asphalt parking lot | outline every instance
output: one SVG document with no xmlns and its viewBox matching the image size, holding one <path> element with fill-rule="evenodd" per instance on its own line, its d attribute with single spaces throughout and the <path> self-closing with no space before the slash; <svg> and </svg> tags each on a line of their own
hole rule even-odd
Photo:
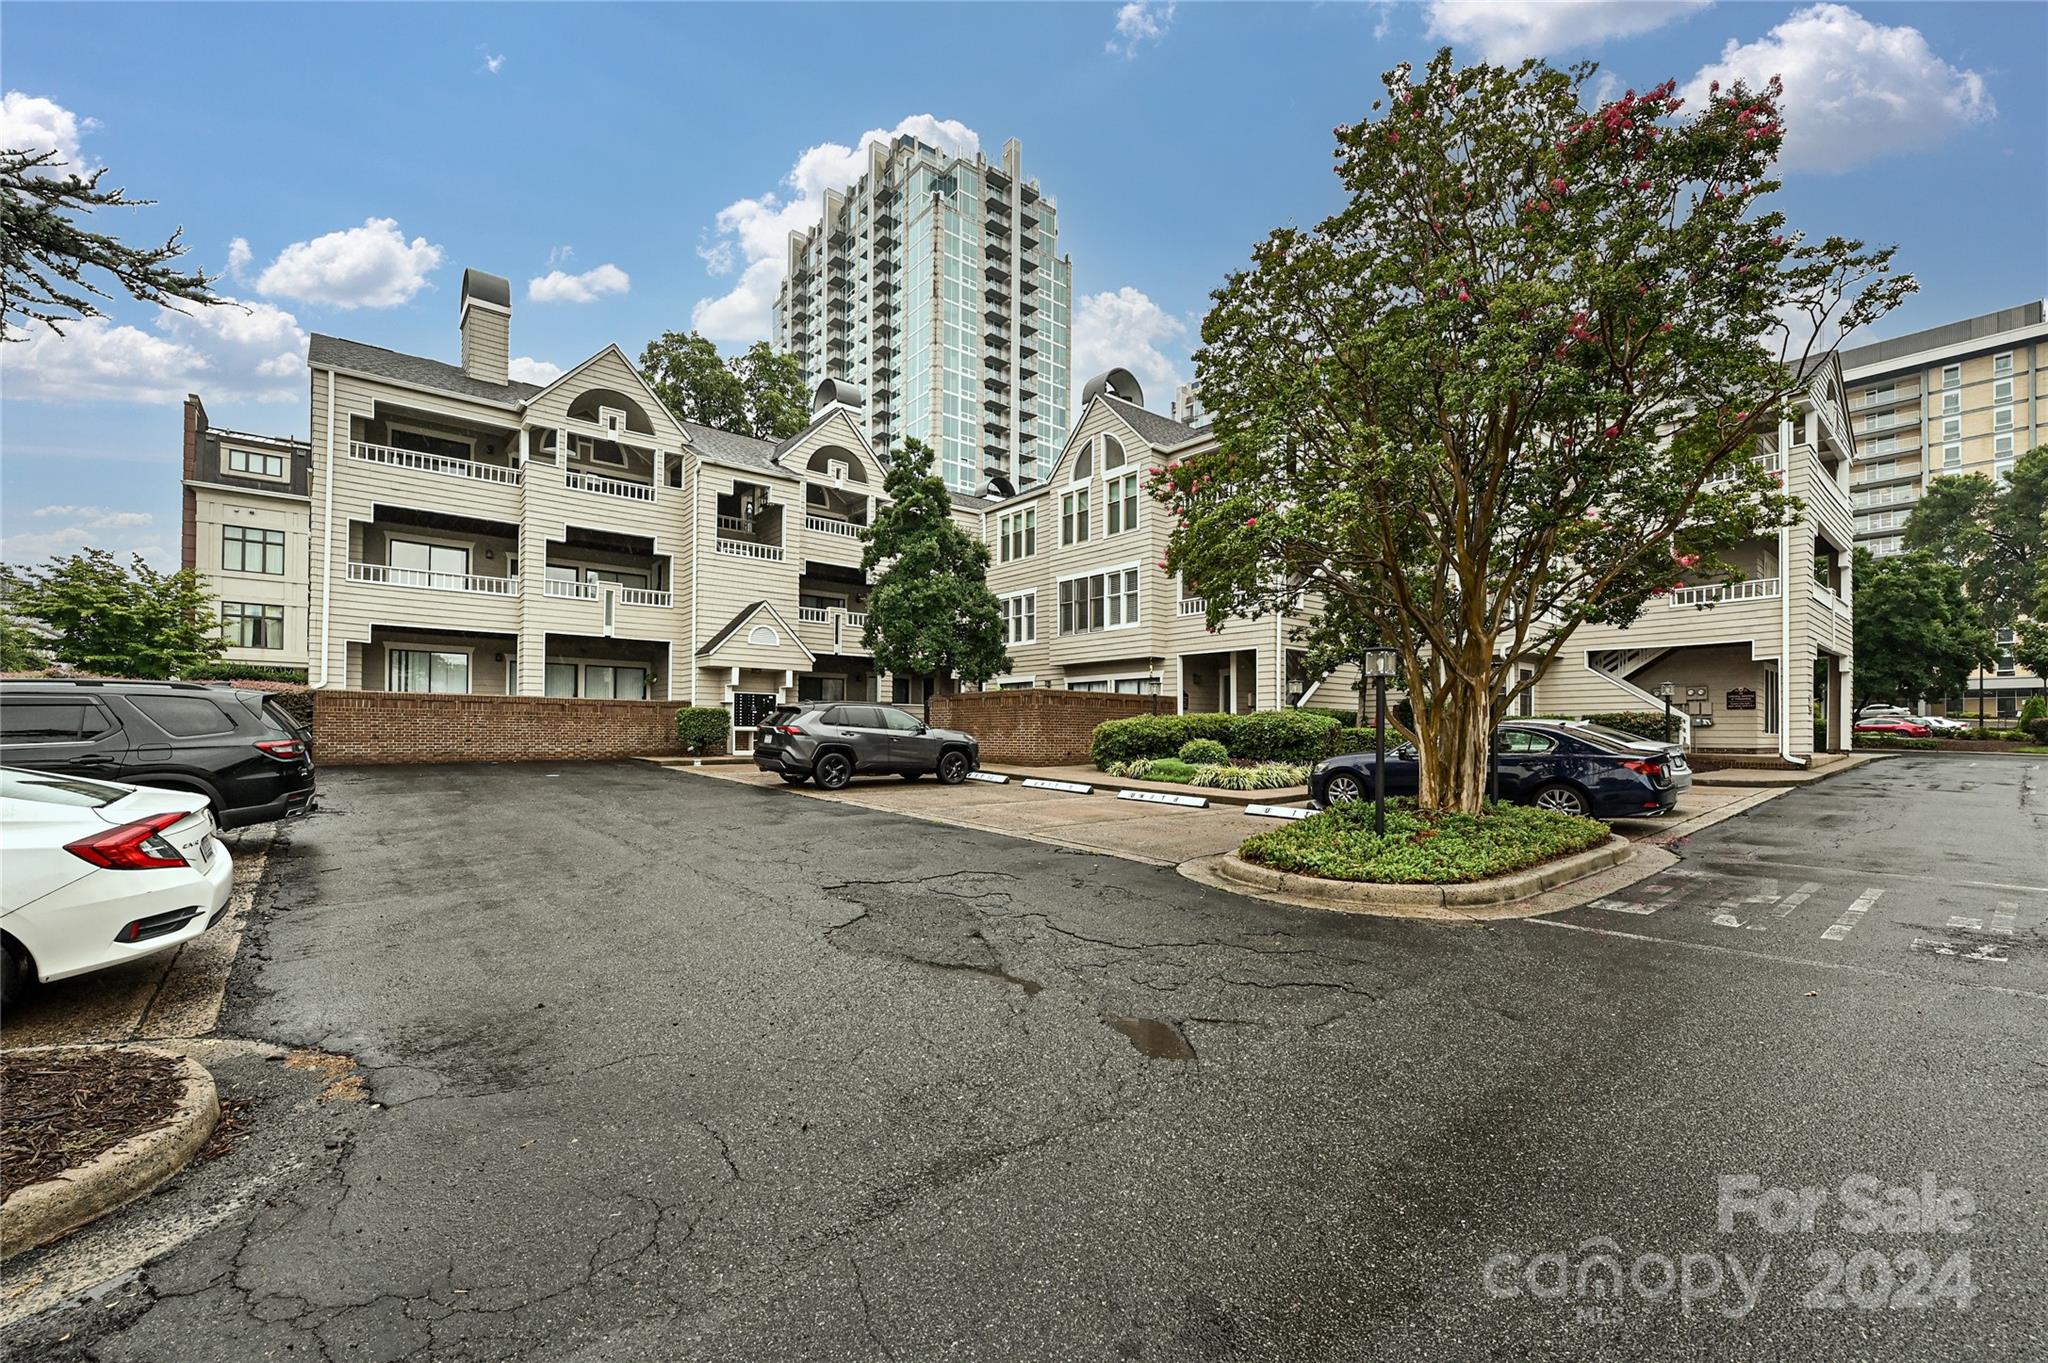
<svg viewBox="0 0 2048 1363">
<path fill-rule="evenodd" d="M 288 830 L 273 852 L 226 994 L 212 1064 L 249 1138 L 143 1206 L 7 1267 L 0 1295 L 0 1346 L 37 1359 L 672 1359 L 2037 1358 L 2048 1352 L 2048 1207 L 2035 1140 L 2044 1121 L 2043 764 L 1899 758 L 1760 805 L 1676 847 L 1695 885 L 1652 914 L 1588 907 L 1555 919 L 1460 927 L 1301 912 L 1194 885 L 1166 867 L 638 764 L 329 771 L 320 813 Z M 1834 1189 L 1862 1174 L 1887 1187 L 1967 1192 L 1973 1214 L 1909 1227 L 1773 1229 L 1751 1214 L 1718 1228 L 1725 1187 Z M 1637 1266 L 1682 1265 L 1688 1290 L 1591 1298 L 1524 1268 L 1591 1247 Z M 1812 1300 L 1829 1254 L 1950 1267 L 1945 1295 Z M 2017 902 L 2007 960 L 1972 962 L 1899 944 L 1952 916 L 1994 920 L 2002 895 Z M 292 1069 L 308 1053 L 354 1067 L 354 1088 Z M 1766 930 L 1714 924 L 1735 889 L 1739 920 L 1756 894 Z M 1870 886 L 1887 890 L 1840 938 L 1823 935 Z"/>
</svg>

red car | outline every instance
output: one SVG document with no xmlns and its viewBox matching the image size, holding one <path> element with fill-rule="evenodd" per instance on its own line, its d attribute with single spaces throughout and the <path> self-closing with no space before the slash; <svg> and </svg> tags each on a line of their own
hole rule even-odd
<svg viewBox="0 0 2048 1363">
<path fill-rule="evenodd" d="M 1933 733 L 1928 726 L 1911 720 L 1888 718 L 1861 720 L 1854 725 L 1854 732 L 1861 734 L 1882 734 L 1910 738 L 1929 738 Z"/>
</svg>

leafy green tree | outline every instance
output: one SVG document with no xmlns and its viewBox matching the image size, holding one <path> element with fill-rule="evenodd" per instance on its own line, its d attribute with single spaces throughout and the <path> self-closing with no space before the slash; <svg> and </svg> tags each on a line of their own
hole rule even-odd
<svg viewBox="0 0 2048 1363">
<path fill-rule="evenodd" d="M 1218 447 L 1160 471 L 1153 488 L 1180 516 L 1165 566 L 1203 584 L 1212 620 L 1276 609 L 1299 587 L 1371 623 L 1400 654 L 1414 713 L 1424 807 L 1475 811 L 1482 805 L 1490 728 L 1523 690 L 1519 667 L 1541 675 L 1583 623 L 1629 624 L 1656 592 L 1725 569 L 1724 551 L 1791 518 L 1794 502 L 1751 457 L 1805 381 L 1823 334 L 1851 332 L 1886 312 L 1916 286 L 1891 271 L 1892 251 L 1837 237 L 1808 241 L 1771 206 L 1782 135 L 1777 88 L 1718 90 L 1702 109 L 1682 111 L 1671 83 L 1586 108 L 1592 66 L 1458 67 L 1446 49 L 1422 71 L 1396 67 L 1369 119 L 1335 130 L 1344 207 L 1316 227 L 1276 229 L 1215 295 L 1196 360 L 1202 400 L 1215 415 Z"/>
<path fill-rule="evenodd" d="M 2048 446 L 2039 446 L 2021 456 L 2003 488 L 1981 473 L 1935 479 L 1908 519 L 1904 538 L 1907 549 L 1921 550 L 1960 568 L 1973 596 L 1982 606 L 1993 629 L 2013 629 L 2024 616 L 2035 612 L 2048 586 Z"/>
<path fill-rule="evenodd" d="M 759 342 L 728 362 L 713 342 L 695 332 L 668 331 L 645 347 L 638 363 L 641 373 L 675 417 L 722 430 L 777 441 L 800 432 L 808 424 L 809 402 L 796 356 L 776 353 L 766 342 Z"/>
<path fill-rule="evenodd" d="M 1984 666 L 1994 653 L 1994 636 L 1979 605 L 1971 599 L 1962 570 L 1923 551 L 1879 558 L 1859 548 L 1855 556 L 1855 698 L 1858 706 L 1875 701 L 1893 702 L 1962 696 L 1975 669 Z"/>
<path fill-rule="evenodd" d="M 67 165 L 54 150 L 0 149 L 0 340 L 21 340 L 24 323 L 40 323 L 63 336 L 65 323 L 104 315 L 95 300 L 116 296 L 93 281 L 92 271 L 109 277 L 116 288 L 137 300 L 169 306 L 179 301 L 208 305 L 219 304 L 206 274 L 175 269 L 172 263 L 185 254 L 180 228 L 160 247 L 130 247 L 111 235 L 87 230 L 82 220 L 100 208 L 145 208 L 155 201 L 127 198 L 124 188 L 101 189 L 104 167 L 85 175 L 56 173 Z"/>
<path fill-rule="evenodd" d="M 868 604 L 864 641 L 881 670 L 924 677 L 935 683 L 950 676 L 978 685 L 1011 667 L 1004 645 L 1000 603 L 985 583 L 991 557 L 987 546 L 967 534 L 952 518 L 950 494 L 934 470 L 931 448 L 912 438 L 889 458 L 883 489 L 888 499 L 864 535 L 863 568 L 877 576 Z"/>
<path fill-rule="evenodd" d="M 108 551 L 88 548 L 78 554 L 56 558 L 40 568 L 3 568 L 10 609 L 24 620 L 37 622 L 49 632 L 49 653 L 58 662 L 92 674 L 140 678 L 168 678 L 219 659 L 224 640 L 213 602 L 193 571 L 159 572 L 136 554 L 125 569 Z"/>
<path fill-rule="evenodd" d="M 2031 619 L 2020 622 L 2016 630 L 2015 658 L 2019 664 L 2043 679 L 2048 681 L 2048 583 L 2044 583 L 2031 609 Z"/>
<path fill-rule="evenodd" d="M 15 672 L 36 671 L 46 668 L 50 661 L 47 650 L 47 641 L 38 632 L 19 622 L 12 610 L 0 610 L 0 672 Z"/>
</svg>

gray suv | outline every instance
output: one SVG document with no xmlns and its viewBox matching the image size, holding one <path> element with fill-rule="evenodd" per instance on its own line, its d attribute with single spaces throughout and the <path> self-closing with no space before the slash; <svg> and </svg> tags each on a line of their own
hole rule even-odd
<svg viewBox="0 0 2048 1363">
<path fill-rule="evenodd" d="M 902 710 L 881 704 L 812 702 L 776 710 L 755 730 L 754 758 L 758 769 L 773 771 L 793 785 L 813 778 L 822 790 L 844 788 L 855 774 L 895 773 L 910 781 L 934 773 L 942 784 L 959 784 L 980 765 L 977 739 L 963 732 L 932 728 Z"/>
</svg>

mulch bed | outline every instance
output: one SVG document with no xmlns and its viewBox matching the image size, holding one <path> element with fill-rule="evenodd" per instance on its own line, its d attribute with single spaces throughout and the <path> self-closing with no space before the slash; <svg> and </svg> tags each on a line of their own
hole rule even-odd
<svg viewBox="0 0 2048 1363">
<path fill-rule="evenodd" d="M 0 1053 L 0 1197 L 77 1167 L 127 1139 L 167 1121 L 175 1111 L 185 1089 L 180 1067 L 169 1057 L 114 1050 L 81 1050 L 36 1054 Z"/>
</svg>

